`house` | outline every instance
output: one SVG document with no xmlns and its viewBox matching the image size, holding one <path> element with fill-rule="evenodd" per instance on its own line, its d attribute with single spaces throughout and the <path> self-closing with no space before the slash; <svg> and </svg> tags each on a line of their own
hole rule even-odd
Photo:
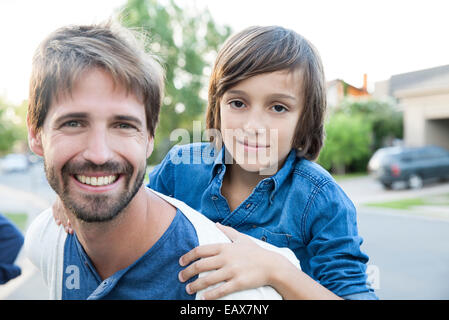
<svg viewBox="0 0 449 320">
<path fill-rule="evenodd" d="M 327 87 L 327 105 L 331 108 L 339 105 L 343 99 L 350 97 L 355 99 L 364 98 L 369 98 L 370 96 L 367 90 L 367 76 L 368 75 L 364 74 L 363 88 L 358 88 L 351 85 L 340 79 L 333 80 L 326 83 Z"/>
<path fill-rule="evenodd" d="M 399 108 L 403 110 L 404 124 L 404 144 L 407 146 L 422 146 L 431 144 L 440 146 L 449 150 L 449 65 L 441 66 L 417 71 L 394 75 L 388 80 L 376 83 L 373 95 L 375 98 L 394 97 L 398 103 Z"/>
</svg>

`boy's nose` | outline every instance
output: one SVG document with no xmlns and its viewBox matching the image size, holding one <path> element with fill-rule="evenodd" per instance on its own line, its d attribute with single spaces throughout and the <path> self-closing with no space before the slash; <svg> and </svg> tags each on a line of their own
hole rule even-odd
<svg viewBox="0 0 449 320">
<path fill-rule="evenodd" d="M 90 161 L 95 164 L 100 165 L 105 163 L 112 158 L 112 151 L 110 147 L 107 134 L 102 130 L 96 130 L 87 136 L 86 147 L 84 151 L 83 156 L 85 159 Z"/>
<path fill-rule="evenodd" d="M 244 125 L 244 129 L 248 134 L 255 135 L 259 135 L 266 132 L 266 124 L 263 115 L 256 113 L 258 112 L 253 112 L 248 115 Z"/>
</svg>

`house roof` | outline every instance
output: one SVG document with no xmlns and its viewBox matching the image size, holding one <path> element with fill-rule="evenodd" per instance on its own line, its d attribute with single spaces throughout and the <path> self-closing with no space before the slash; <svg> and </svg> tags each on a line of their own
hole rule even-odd
<svg viewBox="0 0 449 320">
<path fill-rule="evenodd" d="M 449 65 L 444 65 L 436 67 L 417 71 L 394 75 L 390 78 L 389 83 L 389 95 L 393 96 L 395 92 L 401 90 L 410 88 L 415 87 L 421 84 L 430 82 L 436 78 L 447 78 L 449 75 Z"/>
</svg>

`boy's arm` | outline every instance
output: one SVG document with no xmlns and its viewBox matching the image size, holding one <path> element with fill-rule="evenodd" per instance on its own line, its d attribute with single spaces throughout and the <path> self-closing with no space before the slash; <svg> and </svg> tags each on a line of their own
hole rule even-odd
<svg viewBox="0 0 449 320">
<path fill-rule="evenodd" d="M 276 247 L 238 232 L 232 228 L 219 225 L 220 229 L 231 239 L 232 243 L 224 244 L 214 244 L 197 247 L 182 257 L 179 262 L 183 266 L 193 262 L 190 266 L 179 273 L 180 280 L 185 281 L 198 273 L 210 271 L 210 273 L 187 285 L 186 292 L 193 293 L 211 287 L 202 294 L 205 299 L 217 299 L 244 290 L 267 286 L 271 286 L 285 299 L 340 299 L 338 297 L 302 272 L 297 259 L 289 249 Z M 221 282 L 219 286 L 215 285 Z"/>
<path fill-rule="evenodd" d="M 304 241 L 307 245 L 307 249 L 311 258 L 308 262 L 310 269 L 310 276 L 331 291 L 346 299 L 377 299 L 377 297 L 367 284 L 366 265 L 369 259 L 367 255 L 361 251 L 362 238 L 358 234 L 356 210 L 353 204 L 340 187 L 335 182 L 330 182 L 320 187 L 311 201 L 308 211 L 305 215 L 304 225 L 307 231 Z"/>
</svg>

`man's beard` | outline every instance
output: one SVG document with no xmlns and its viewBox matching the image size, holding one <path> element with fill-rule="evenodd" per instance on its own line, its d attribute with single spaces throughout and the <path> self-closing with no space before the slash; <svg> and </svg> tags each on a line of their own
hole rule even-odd
<svg viewBox="0 0 449 320">
<path fill-rule="evenodd" d="M 102 165 L 97 165 L 88 161 L 81 164 L 67 162 L 61 169 L 61 173 L 63 185 L 61 186 L 55 172 L 54 168 L 47 166 L 44 158 L 45 172 L 50 185 L 60 197 L 65 207 L 73 213 L 79 220 L 90 223 L 97 222 L 106 222 L 115 219 L 127 206 L 142 186 L 145 175 L 145 166 L 138 170 L 134 183 L 131 187 L 131 178 L 134 171 L 132 165 L 127 161 L 123 163 L 113 162 L 108 162 Z M 120 194 L 115 196 L 98 194 L 84 195 L 79 196 L 80 199 L 74 199 L 68 188 L 71 175 L 87 173 L 86 172 L 92 173 L 97 172 L 101 172 L 107 175 L 119 174 L 123 176 L 125 184 L 124 190 Z"/>
</svg>

